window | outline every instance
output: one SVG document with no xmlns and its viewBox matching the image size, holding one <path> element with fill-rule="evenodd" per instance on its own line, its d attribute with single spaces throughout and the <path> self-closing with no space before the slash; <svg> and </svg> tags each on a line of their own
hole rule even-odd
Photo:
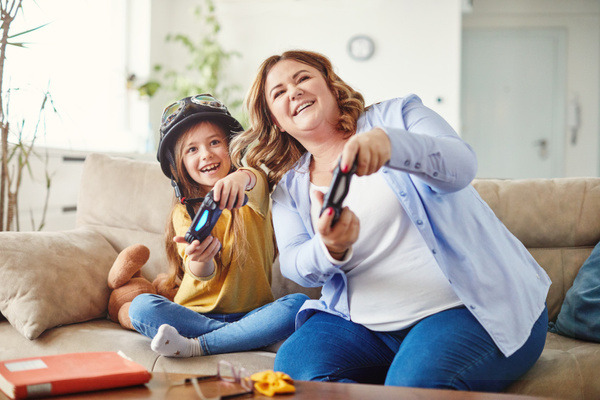
<svg viewBox="0 0 600 400">
<path fill-rule="evenodd" d="M 30 138 L 39 113 L 44 91 L 49 91 L 58 114 L 48 113 L 46 118 L 45 135 L 39 134 L 36 142 L 41 146 L 77 150 L 144 153 L 153 149 L 155 145 L 149 122 L 147 101 L 139 98 L 138 92 L 127 88 L 127 77 L 134 71 L 139 76 L 149 72 L 150 2 L 142 0 L 40 0 L 36 2 L 25 1 L 9 32 L 14 34 L 46 24 L 38 30 L 12 39 L 18 42 L 27 42 L 27 48 L 8 47 L 5 68 L 3 91 L 11 87 L 9 117 L 13 128 L 25 121 L 24 137 Z"/>
</svg>

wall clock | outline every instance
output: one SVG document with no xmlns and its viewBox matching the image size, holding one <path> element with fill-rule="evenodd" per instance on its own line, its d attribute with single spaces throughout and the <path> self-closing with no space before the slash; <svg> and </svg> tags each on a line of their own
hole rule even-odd
<svg viewBox="0 0 600 400">
<path fill-rule="evenodd" d="M 351 38 L 348 43 L 348 52 L 351 57 L 356 60 L 362 61 L 370 59 L 374 55 L 375 46 L 374 42 L 369 36 L 363 35 L 358 35 Z"/>
</svg>

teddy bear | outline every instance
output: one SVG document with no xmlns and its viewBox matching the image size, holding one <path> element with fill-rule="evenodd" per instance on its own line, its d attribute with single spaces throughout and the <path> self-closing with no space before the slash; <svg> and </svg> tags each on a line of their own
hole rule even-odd
<svg viewBox="0 0 600 400">
<path fill-rule="evenodd" d="M 144 293 L 151 293 L 161 295 L 173 301 L 177 288 L 170 288 L 166 287 L 166 282 L 167 274 L 163 273 L 159 274 L 152 283 L 141 275 L 141 269 L 146 263 L 150 256 L 150 251 L 145 245 L 139 244 L 134 244 L 122 250 L 117 257 L 112 266 L 109 272 L 107 282 L 109 287 L 112 291 L 109 298 L 108 309 L 108 313 L 111 320 L 119 323 L 123 328 L 134 330 L 129 317 L 129 307 L 133 299 L 138 295 Z"/>
</svg>

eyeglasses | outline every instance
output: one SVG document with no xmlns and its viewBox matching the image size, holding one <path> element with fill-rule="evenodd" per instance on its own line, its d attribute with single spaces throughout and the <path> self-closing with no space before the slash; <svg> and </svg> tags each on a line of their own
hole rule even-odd
<svg viewBox="0 0 600 400">
<path fill-rule="evenodd" d="M 163 112 L 161 119 L 161 126 L 164 126 L 168 125 L 187 108 L 186 105 L 190 104 L 185 100 L 188 100 L 196 105 L 208 107 L 219 110 L 226 111 L 226 106 L 222 102 L 211 95 L 206 93 L 204 94 L 200 94 L 180 100 L 166 107 Z"/>
<path fill-rule="evenodd" d="M 235 398 L 243 396 L 249 396 L 254 394 L 252 381 L 248 372 L 244 367 L 235 367 L 232 363 L 222 360 L 218 362 L 217 370 L 217 374 L 213 375 L 195 377 L 187 378 L 182 381 L 169 383 L 171 386 L 180 385 L 184 385 L 188 383 L 192 384 L 196 393 L 201 400 L 218 400 Z M 221 381 L 226 382 L 229 384 L 239 384 L 244 391 L 240 392 L 227 394 L 214 397 L 206 397 L 202 391 L 200 385 L 201 382 L 205 382 L 208 381 Z M 168 375 L 166 375 L 168 380 L 169 380 Z"/>
</svg>

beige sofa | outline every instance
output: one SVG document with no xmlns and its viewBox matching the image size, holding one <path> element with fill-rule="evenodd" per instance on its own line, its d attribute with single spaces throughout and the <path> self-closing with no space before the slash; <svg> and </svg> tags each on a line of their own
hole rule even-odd
<svg viewBox="0 0 600 400">
<path fill-rule="evenodd" d="M 107 273 L 119 251 L 132 244 L 143 243 L 151 249 L 151 256 L 142 273 L 150 280 L 166 266 L 163 245 L 163 233 L 172 198 L 172 188 L 156 163 L 93 154 L 88 156 L 84 166 L 77 210 L 77 229 L 63 232 L 0 232 L 0 310 L 5 317 L 0 317 L 0 360 L 68 352 L 120 350 L 155 373 L 165 371 L 203 374 L 214 373 L 216 362 L 222 359 L 238 362 L 253 372 L 272 369 L 276 348 L 187 359 L 160 357 L 149 348 L 150 340 L 135 332 L 126 330 L 105 317 L 109 291 L 106 285 Z M 549 274 L 553 282 L 547 301 L 551 321 L 556 318 L 566 293 L 595 244 L 600 240 L 600 178 L 566 178 L 547 180 L 477 180 L 474 185 L 498 216 L 515 235 L 519 237 Z M 508 388 L 506 392 L 572 399 L 600 399 L 600 382 L 596 379 L 600 364 L 600 345 L 549 333 L 544 351 L 539 361 L 522 379 Z M 302 291 L 313 297 L 319 296 L 318 290 L 305 290 L 281 277 L 277 264 L 273 276 L 273 292 L 276 297 L 292 292 Z"/>
</svg>

